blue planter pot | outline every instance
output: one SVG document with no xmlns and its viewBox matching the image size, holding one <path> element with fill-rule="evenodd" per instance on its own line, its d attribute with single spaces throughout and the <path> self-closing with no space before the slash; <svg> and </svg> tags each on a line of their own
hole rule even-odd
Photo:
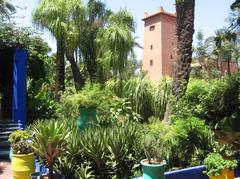
<svg viewBox="0 0 240 179">
<path fill-rule="evenodd" d="M 77 125 L 80 130 L 84 130 L 88 127 L 90 122 L 95 123 L 96 123 L 97 119 L 96 118 L 96 108 L 80 108 L 80 115 L 78 119 L 77 120 Z"/>
<path fill-rule="evenodd" d="M 146 162 L 149 160 L 145 159 L 141 161 L 142 168 L 143 172 L 143 179 L 165 179 L 164 171 L 165 171 L 166 166 L 166 162 L 165 160 L 163 161 L 159 164 L 150 164 Z"/>
</svg>

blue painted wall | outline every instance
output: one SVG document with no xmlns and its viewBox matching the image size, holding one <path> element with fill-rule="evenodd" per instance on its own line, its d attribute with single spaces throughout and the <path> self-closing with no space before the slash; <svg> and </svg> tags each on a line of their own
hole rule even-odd
<svg viewBox="0 0 240 179">
<path fill-rule="evenodd" d="M 23 127 L 26 123 L 27 116 L 26 103 L 26 93 L 27 89 L 26 84 L 26 62 L 28 55 L 27 51 L 22 49 L 14 49 L 14 59 L 13 78 L 13 107 L 12 105 L 13 114 L 12 112 L 13 120 L 16 123 L 20 122 Z"/>
</svg>

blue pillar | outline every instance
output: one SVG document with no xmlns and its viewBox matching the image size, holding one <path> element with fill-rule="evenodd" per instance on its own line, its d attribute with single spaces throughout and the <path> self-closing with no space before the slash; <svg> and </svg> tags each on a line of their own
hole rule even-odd
<svg viewBox="0 0 240 179">
<path fill-rule="evenodd" d="M 13 120 L 15 123 L 19 123 L 23 126 L 25 126 L 26 122 L 26 117 L 27 119 L 26 112 L 27 114 L 26 105 L 26 93 L 27 89 L 26 84 L 26 62 L 28 55 L 27 51 L 22 49 L 14 49 L 14 58 L 13 65 L 14 63 L 13 72 L 13 106 L 12 107 L 13 113 L 12 112 Z"/>
</svg>

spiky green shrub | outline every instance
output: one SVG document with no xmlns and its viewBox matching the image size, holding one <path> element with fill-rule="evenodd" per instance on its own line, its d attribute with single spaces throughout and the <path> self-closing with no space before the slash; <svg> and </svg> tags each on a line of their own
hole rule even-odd
<svg viewBox="0 0 240 179">
<path fill-rule="evenodd" d="M 75 128 L 71 128 L 71 134 L 66 140 L 67 143 L 66 150 L 63 155 L 59 156 L 57 160 L 55 165 L 56 171 L 60 171 L 64 174 L 66 178 L 72 178 L 77 179 L 85 173 L 86 175 L 95 176 L 95 178 L 129 178 L 133 177 L 135 172 L 140 171 L 140 161 L 144 156 L 143 148 L 141 142 L 141 128 L 135 123 L 125 121 L 124 123 L 115 123 L 115 125 L 101 127 L 100 125 L 96 125 L 89 127 L 86 131 L 82 132 Z M 65 120 L 60 121 L 67 126 L 71 126 L 72 121 Z M 79 168 L 80 166 L 81 170 L 74 170 Z"/>
<path fill-rule="evenodd" d="M 91 167 L 89 165 L 85 166 L 84 165 L 80 165 L 76 170 L 76 178 L 85 179 L 94 179 L 95 177 L 93 174 L 92 170 L 91 172 Z"/>
<path fill-rule="evenodd" d="M 169 77 L 163 77 L 159 83 L 155 86 L 154 85 L 153 94 L 153 102 L 154 116 L 156 116 L 161 119 L 163 119 L 165 111 L 166 111 L 166 107 L 171 95 L 172 81 L 173 80 Z"/>
<path fill-rule="evenodd" d="M 60 154 L 66 150 L 66 140 L 70 134 L 63 124 L 57 121 L 53 120 L 49 121 L 45 121 L 39 122 L 34 125 L 33 124 L 33 129 L 32 146 L 36 154 L 40 157 L 46 161 L 47 165 L 49 168 L 49 175 L 48 175 L 50 179 L 53 179 L 53 167 L 56 159 Z"/>
<path fill-rule="evenodd" d="M 167 77 L 163 78 L 157 85 L 150 83 L 149 79 L 144 77 L 133 77 L 128 80 L 124 81 L 122 81 L 120 85 L 118 80 L 113 81 L 113 80 L 107 82 L 105 86 L 106 89 L 111 90 L 119 97 L 129 99 L 132 108 L 135 113 L 140 114 L 142 123 L 143 122 L 147 122 L 149 117 L 154 116 L 159 117 L 157 118 L 162 119 L 166 110 L 166 106 L 170 96 L 171 92 L 171 78 Z M 123 87 L 123 89 L 119 87 L 119 86 Z"/>
<path fill-rule="evenodd" d="M 107 158 L 107 149 L 106 145 L 108 140 L 108 136 L 105 130 L 102 130 L 99 128 L 92 127 L 92 128 L 87 129 L 81 136 L 80 146 L 82 154 L 91 164 L 95 172 L 95 175 L 101 176 L 101 177 L 105 175 L 103 174 L 108 172 L 106 172 L 107 168 L 106 164 Z"/>
<path fill-rule="evenodd" d="M 113 80 L 108 80 L 105 84 L 105 88 L 107 91 L 111 91 L 119 97 L 122 97 L 124 94 L 123 87 L 126 82 L 124 80 L 116 79 L 115 80 L 111 79 Z"/>
<path fill-rule="evenodd" d="M 112 176 L 112 178 L 128 178 L 131 176 L 133 176 L 135 171 L 139 169 L 140 160 L 142 159 L 143 155 L 143 147 L 141 143 L 141 135 L 139 130 L 138 132 L 138 127 L 135 123 L 128 122 L 128 123 L 110 128 L 107 131 L 109 138 L 107 145 L 108 150 L 109 152 L 108 156 L 109 160 L 108 163 L 109 163 Z M 140 155 L 138 154 L 141 153 Z"/>
<path fill-rule="evenodd" d="M 148 79 L 144 78 L 131 78 L 131 79 L 127 81 L 124 87 L 124 96 L 128 98 L 131 102 L 133 106 L 134 111 L 139 114 L 140 114 L 143 120 L 143 121 L 147 121 L 149 117 L 153 115 L 153 97 L 152 92 L 153 88 L 151 84 Z"/>
</svg>

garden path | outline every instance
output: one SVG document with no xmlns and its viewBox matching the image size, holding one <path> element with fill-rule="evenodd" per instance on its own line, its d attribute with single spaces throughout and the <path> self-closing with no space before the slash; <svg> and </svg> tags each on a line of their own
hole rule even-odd
<svg viewBox="0 0 240 179">
<path fill-rule="evenodd" d="M 3 161 L 5 162 L 0 162 L 0 179 L 13 179 L 11 169 L 11 163 L 9 162 L 7 162 Z"/>
</svg>

